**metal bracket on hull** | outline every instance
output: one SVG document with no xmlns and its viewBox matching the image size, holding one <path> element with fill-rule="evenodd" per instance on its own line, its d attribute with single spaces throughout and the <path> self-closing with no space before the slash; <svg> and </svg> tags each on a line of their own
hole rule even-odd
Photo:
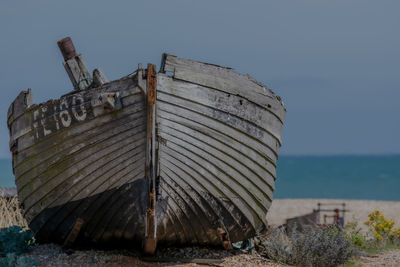
<svg viewBox="0 0 400 267">
<path fill-rule="evenodd" d="M 145 70 L 143 70 L 141 62 L 140 64 L 139 62 L 137 72 L 137 76 L 138 86 L 141 91 L 146 98 L 147 95 L 147 83 L 145 79 Z"/>
<path fill-rule="evenodd" d="M 157 245 L 156 222 L 155 210 L 156 202 L 156 144 L 155 121 L 156 116 L 155 112 L 156 92 L 156 82 L 157 78 L 156 67 L 152 64 L 148 64 L 147 73 L 147 111 L 147 129 L 146 164 L 146 174 L 149 184 L 149 197 L 148 208 L 146 214 L 146 230 L 144 244 L 144 252 L 147 254 L 154 254 Z M 138 76 L 142 76 L 140 74 L 138 71 Z"/>
<path fill-rule="evenodd" d="M 81 229 L 83 225 L 84 221 L 80 218 L 78 218 L 75 223 L 70 233 L 65 240 L 63 247 L 65 248 L 69 248 L 72 247 L 73 244 L 78 236 Z"/>
<path fill-rule="evenodd" d="M 222 221 L 220 222 L 221 226 L 217 228 L 217 232 L 223 246 L 226 250 L 231 250 L 232 248 L 231 242 L 230 239 L 229 234 L 225 226 Z"/>
</svg>

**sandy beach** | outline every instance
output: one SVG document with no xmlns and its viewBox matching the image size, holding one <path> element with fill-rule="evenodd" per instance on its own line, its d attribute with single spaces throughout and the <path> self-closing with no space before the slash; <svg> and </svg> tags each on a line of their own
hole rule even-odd
<svg viewBox="0 0 400 267">
<path fill-rule="evenodd" d="M 331 204 L 340 204 L 336 206 L 328 206 L 329 208 L 336 207 L 341 208 L 342 203 L 346 204 L 346 209 L 350 211 L 345 213 L 345 224 L 350 221 L 357 221 L 364 231 L 367 231 L 367 227 L 363 224 L 368 218 L 368 214 L 375 210 L 381 211 L 385 216 L 387 218 L 394 219 L 398 228 L 400 225 L 400 202 L 392 201 L 362 200 L 331 199 L 330 199 L 275 199 L 267 215 L 267 220 L 271 226 L 278 226 L 285 223 L 286 219 L 306 214 L 311 212 L 318 207 L 318 203 Z M 322 212 L 321 217 L 321 221 L 323 216 Z"/>
</svg>

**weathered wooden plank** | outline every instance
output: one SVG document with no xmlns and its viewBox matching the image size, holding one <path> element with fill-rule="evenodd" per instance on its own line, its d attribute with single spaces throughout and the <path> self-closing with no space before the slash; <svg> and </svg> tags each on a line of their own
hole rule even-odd
<svg viewBox="0 0 400 267">
<path fill-rule="evenodd" d="M 82 180 L 91 173 L 111 160 L 124 154 L 133 149 L 140 151 L 144 149 L 143 141 L 144 141 L 143 135 L 134 140 L 129 139 L 118 144 L 118 146 L 112 146 L 112 144 L 98 151 L 88 151 L 88 153 L 81 153 L 76 157 L 74 157 L 70 165 L 71 167 L 66 169 L 62 172 L 58 172 L 56 168 L 50 169 L 47 173 L 37 180 L 37 183 L 30 183 L 29 187 L 23 188 L 25 199 L 22 200 L 25 204 L 25 211 L 26 213 L 30 212 L 31 205 L 37 205 L 37 209 L 33 210 L 33 214 L 36 210 L 41 210 L 49 205 L 64 194 L 72 186 L 78 181 Z M 30 205 L 25 201 L 28 197 Z M 47 180 L 46 183 L 42 182 L 43 178 Z"/>
<path fill-rule="evenodd" d="M 251 183 L 249 177 L 245 177 L 238 172 L 233 166 L 227 164 L 224 160 L 228 161 L 229 160 L 220 158 L 221 153 L 210 147 L 198 147 L 196 143 L 191 143 L 185 140 L 187 137 L 178 133 L 176 137 L 169 133 L 160 132 L 160 137 L 164 139 L 167 146 L 172 148 L 186 157 L 194 156 L 200 159 L 211 172 L 223 183 L 228 184 L 248 203 L 255 203 L 256 205 L 252 207 L 261 214 L 266 212 L 271 203 L 272 195 L 271 189 L 266 184 L 258 183 L 255 185 Z M 266 190 L 266 193 L 261 190 L 257 186 L 259 186 Z"/>
<path fill-rule="evenodd" d="M 78 172 L 62 181 L 62 187 L 56 187 L 45 196 L 47 197 L 50 195 L 54 197 L 52 201 L 49 197 L 51 204 L 48 206 L 56 206 L 64 204 L 66 200 L 77 200 L 81 198 L 87 197 L 93 194 L 91 189 L 92 185 L 98 183 L 94 180 L 101 176 L 101 173 L 112 168 L 121 168 L 122 166 L 114 165 L 112 164 L 119 162 L 120 164 L 129 157 L 132 157 L 137 160 L 143 157 L 143 152 L 144 146 L 136 146 L 137 142 L 133 144 L 126 144 L 124 148 L 119 151 L 114 151 L 114 153 L 107 156 L 107 158 L 99 158 L 95 164 L 84 166 Z M 58 198 L 55 194 L 58 192 L 67 192 L 63 194 L 58 194 L 63 196 Z M 138 166 L 143 173 L 145 168 Z M 120 184 L 113 184 L 114 187 L 120 186 Z M 42 199 L 41 204 L 47 203 Z M 108 190 L 112 188 L 105 188 Z"/>
<path fill-rule="evenodd" d="M 251 169 L 260 177 L 265 177 L 265 180 L 272 184 L 276 178 L 276 167 L 269 161 L 245 145 L 231 138 L 221 138 L 221 135 L 217 132 L 208 129 L 210 134 L 206 134 L 197 130 L 198 128 L 195 123 L 185 120 L 181 120 L 180 123 L 172 119 L 168 119 L 163 116 L 165 114 L 160 114 L 159 119 L 159 125 L 171 128 L 177 131 L 180 131 L 204 142 L 220 150 L 225 151 L 238 160 L 242 161 L 247 166 L 252 166 Z M 274 178 L 269 180 L 268 176 Z"/>
<path fill-rule="evenodd" d="M 47 238 L 47 242 L 59 242 L 58 240 L 63 238 L 70 228 L 71 224 L 75 220 L 75 216 L 78 216 L 85 220 L 85 224 L 81 231 L 80 239 L 89 242 L 94 242 L 93 237 L 89 232 L 95 227 L 95 222 L 93 219 L 93 214 L 97 219 L 97 215 L 106 212 L 106 218 L 116 218 L 111 215 L 115 210 L 114 204 L 108 208 L 109 203 L 115 203 L 114 199 L 125 199 L 140 206 L 142 202 L 140 196 L 136 198 L 146 187 L 142 179 L 136 179 L 133 183 L 122 184 L 123 186 L 106 191 L 88 198 L 77 201 L 69 202 L 63 206 L 57 207 L 57 213 L 53 216 L 49 212 L 53 212 L 54 209 L 49 209 L 40 214 L 30 225 L 32 230 L 37 231 L 42 240 Z M 134 236 L 132 233 L 123 233 L 123 238 L 132 242 L 141 242 L 141 237 L 143 233 L 144 223 L 142 212 L 131 210 L 136 219 L 135 226 L 131 229 L 137 229 Z M 44 225 L 39 224 L 43 219 L 47 220 Z M 140 210 L 144 211 L 143 206 Z"/>
<path fill-rule="evenodd" d="M 106 240 L 112 237 L 112 233 L 115 229 L 122 218 L 116 214 L 123 210 L 123 206 L 126 205 L 129 207 L 141 205 L 139 206 L 147 207 L 146 198 L 148 198 L 148 193 L 143 193 L 140 191 L 145 191 L 147 187 L 143 186 L 139 190 L 135 190 L 137 195 L 141 195 L 138 193 L 142 193 L 142 197 L 138 197 L 143 203 L 132 203 L 132 198 L 137 197 L 132 195 L 133 192 L 128 195 L 128 190 L 126 197 L 122 194 L 113 194 L 108 201 L 104 202 L 103 205 L 98 205 L 97 212 L 93 213 L 93 216 L 91 220 L 93 222 L 93 226 L 88 230 L 88 234 L 90 235 L 93 240 Z M 128 185 L 132 182 L 136 180 L 144 178 L 144 171 L 137 171 L 137 168 L 129 174 L 124 180 L 122 184 Z M 144 215 L 145 211 L 144 208 L 138 213 L 142 218 L 144 225 L 145 219 Z M 142 154 L 142 158 L 139 162 L 144 166 L 144 158 Z M 116 224 L 113 227 L 113 222 Z M 129 186 L 127 188 L 129 191 Z M 142 236 L 140 239 L 142 240 Z"/>
<path fill-rule="evenodd" d="M 91 194 L 91 201 L 78 202 L 74 202 L 79 204 L 74 206 L 71 212 L 65 213 L 62 207 L 51 217 L 58 217 L 58 224 L 63 224 L 69 217 L 73 217 L 76 214 L 81 214 L 90 223 L 85 231 L 85 235 L 93 240 L 98 233 L 95 229 L 103 220 L 119 220 L 119 217 L 111 216 L 112 213 L 120 209 L 115 205 L 120 200 L 131 201 L 131 193 L 129 192 L 130 186 L 125 186 L 143 177 L 143 171 L 137 166 L 144 166 L 144 162 L 143 155 L 138 161 L 136 155 L 133 158 L 129 157 L 123 162 L 126 166 L 117 172 L 116 175 L 108 175 L 109 179 L 103 180 L 101 186 L 103 189 L 95 189 L 99 193 Z M 51 223 L 56 225 L 54 226 L 42 226 L 43 230 L 49 227 L 55 229 L 62 226 L 57 226 L 57 222 L 52 219 Z M 121 193 L 120 188 L 124 188 L 127 190 L 126 195 Z M 104 183 L 109 183 L 109 186 L 104 189 Z M 140 205 L 145 203 L 132 203 L 132 205 Z M 146 188 L 137 188 L 138 192 Z M 116 183 L 120 185 L 117 187 L 112 185 Z M 104 192 L 112 192 L 109 194 L 104 194 Z M 108 172 L 112 172 L 114 168 L 112 168 Z M 100 179 L 95 179 L 96 182 Z"/>
<path fill-rule="evenodd" d="M 156 206 L 157 212 L 156 210 L 157 214 L 158 228 L 157 226 L 158 243 L 163 243 L 164 245 L 175 244 L 180 244 L 180 240 L 182 240 L 181 235 L 182 235 L 182 231 L 180 231 L 179 226 L 175 221 L 176 221 L 173 216 L 169 213 L 167 211 L 167 205 L 160 205 L 160 204 Z"/>
<path fill-rule="evenodd" d="M 178 196 L 174 190 L 168 184 L 164 182 L 165 180 L 161 178 L 159 185 L 160 190 L 162 199 L 168 199 L 167 204 L 167 213 L 174 213 L 180 225 L 179 229 L 184 233 L 185 239 L 181 240 L 182 243 L 189 244 L 204 244 L 204 242 L 199 235 L 202 230 L 200 225 L 195 220 L 191 220 L 192 217 L 189 214 L 190 210 L 186 207 L 185 203 L 181 200 L 181 196 Z"/>
<path fill-rule="evenodd" d="M 12 103 L 9 108 L 8 110 L 7 117 L 7 123 L 9 127 L 12 126 L 13 122 L 25 112 L 29 107 L 33 105 L 33 96 L 32 91 L 30 88 L 26 91 L 21 91 L 20 93 Z"/>
<path fill-rule="evenodd" d="M 206 194 L 211 194 L 216 197 L 216 199 L 220 200 L 228 198 L 224 193 L 224 190 L 220 191 L 221 187 L 218 187 L 205 177 L 195 168 L 189 165 L 182 155 L 177 154 L 171 150 L 165 149 L 161 149 L 160 170 L 167 172 L 174 173 L 174 182 L 181 185 L 181 187 L 187 190 L 190 188 L 199 195 L 197 198 L 195 193 L 190 194 L 194 202 L 198 204 L 204 201 L 206 207 L 204 208 L 206 217 L 212 217 L 211 223 L 217 224 L 218 218 L 223 213 L 221 209 L 232 210 L 225 206 L 226 202 L 217 203 L 206 198 Z M 229 216 L 234 221 L 239 222 L 238 218 L 233 217 L 234 213 Z M 189 186 L 182 186 L 186 184 Z"/>
<path fill-rule="evenodd" d="M 76 56 L 63 62 L 63 64 L 68 75 L 72 83 L 75 90 L 83 90 L 88 89 L 91 85 L 93 81 L 93 80 L 89 72 L 81 54 L 80 54 Z"/>
<path fill-rule="evenodd" d="M 65 185 L 72 182 L 75 183 L 82 180 L 85 174 L 87 175 L 89 171 L 81 169 L 86 167 L 85 163 L 88 161 L 87 165 L 91 165 L 88 168 L 98 167 L 98 165 L 94 164 L 92 158 L 101 157 L 107 153 L 110 149 L 114 149 L 117 154 L 122 152 L 129 147 L 126 140 L 130 140 L 130 136 L 134 136 L 134 140 L 139 139 L 139 142 L 143 143 L 144 137 L 144 124 L 141 128 L 142 133 L 140 136 L 140 128 L 134 131 L 127 131 L 125 135 L 120 135 L 116 138 L 112 138 L 93 145 L 96 150 L 90 149 L 85 149 L 70 159 L 66 158 L 63 158 L 64 163 L 56 164 L 48 168 L 43 173 L 38 172 L 37 176 L 31 176 L 31 178 L 28 185 L 19 189 L 21 198 L 29 198 L 29 204 L 42 194 L 36 193 L 34 198 L 29 196 L 37 189 L 41 192 L 50 186 L 50 189 L 54 187 L 57 183 L 63 183 L 64 185 L 61 189 L 69 188 Z M 107 160 L 111 160 L 114 156 L 114 154 L 108 154 L 107 158 L 103 158 L 102 161 Z M 74 171 L 78 176 L 76 175 L 69 177 Z M 45 184 L 50 178 L 51 184 Z M 67 195 L 73 192 L 70 188 Z M 51 199 L 48 195 L 46 199 Z M 42 201 L 41 203 L 45 204 L 46 202 Z M 90 176 L 94 176 L 92 172 Z M 122 156 L 121 160 L 125 158 Z M 113 145 L 114 142 L 117 146 Z M 141 157 L 144 157 L 144 153 Z M 79 166 L 83 166 L 80 169 Z M 84 180 L 85 182 L 90 180 Z"/>
<path fill-rule="evenodd" d="M 237 117 L 199 104 L 182 99 L 160 93 L 159 96 L 159 109 L 163 110 L 179 108 L 181 112 L 181 117 L 190 116 L 195 112 L 200 119 L 199 123 L 203 123 L 207 121 L 210 125 L 215 125 L 218 127 L 223 124 L 225 127 L 229 127 L 237 133 L 243 133 L 254 139 L 258 140 L 270 148 L 277 156 L 277 152 L 280 146 L 280 140 L 278 139 L 270 133 L 260 128 Z"/>
<path fill-rule="evenodd" d="M 33 104 L 33 99 L 32 90 L 28 89 L 27 91 L 22 91 L 11 104 L 8 110 L 7 117 L 7 124 L 9 129 L 10 139 L 9 145 L 10 149 L 13 154 L 18 154 L 18 137 L 22 136 L 26 134 L 28 130 L 25 126 L 26 123 L 30 123 L 30 121 L 23 120 L 24 115 L 27 109 L 29 109 Z"/>
<path fill-rule="evenodd" d="M 121 103 L 124 107 L 141 100 L 143 96 L 140 95 L 140 89 L 132 86 L 132 79 L 124 79 L 124 82 L 117 82 L 108 84 L 98 90 L 91 90 L 90 93 L 82 93 L 67 95 L 58 100 L 49 101 L 44 104 L 31 106 L 20 119 L 22 124 L 19 128 L 24 131 L 24 135 L 17 135 L 18 131 L 15 127 L 11 127 L 11 142 L 20 138 L 17 150 L 19 152 L 34 144 L 39 140 L 60 130 L 71 126 L 78 123 L 82 123 L 95 117 L 92 111 L 92 99 L 103 92 L 110 91 L 111 88 L 115 91 L 122 90 L 120 95 Z"/>
<path fill-rule="evenodd" d="M 241 196 L 237 197 L 236 191 L 221 182 L 215 174 L 209 170 L 208 166 L 203 163 L 198 157 L 190 157 L 184 156 L 173 149 L 160 145 L 160 159 L 164 159 L 161 164 L 167 160 L 175 165 L 173 169 L 175 172 L 186 171 L 189 173 L 181 177 L 189 182 L 192 179 L 201 185 L 202 191 L 202 197 L 212 204 L 215 207 L 219 209 L 219 214 L 226 214 L 222 211 L 225 209 L 233 216 L 233 221 L 238 225 L 243 226 L 243 218 L 248 221 L 248 227 L 243 228 L 247 230 L 248 228 L 257 229 L 262 222 L 247 204 L 243 201 Z M 211 202 L 213 197 L 214 197 L 220 201 L 220 203 Z M 230 217 L 228 215 L 225 219 Z"/>
<path fill-rule="evenodd" d="M 67 185 L 72 185 L 76 182 L 81 180 L 90 173 L 98 168 L 116 156 L 121 155 L 133 148 L 139 149 L 143 146 L 144 132 L 137 134 L 138 136 L 132 139 L 131 138 L 134 134 L 128 137 L 128 139 L 121 138 L 121 140 L 113 140 L 109 143 L 104 142 L 95 150 L 91 149 L 87 149 L 64 161 L 61 166 L 56 165 L 35 177 L 24 187 L 20 189 L 21 193 L 21 197 L 29 198 L 30 202 L 35 203 L 35 200 L 44 197 L 50 199 L 48 194 L 54 195 L 59 190 L 64 191 Z M 60 170 L 56 167 L 62 167 Z M 63 184 L 63 187 L 59 186 Z"/>
<path fill-rule="evenodd" d="M 198 131 L 203 132 L 208 135 L 212 133 L 207 132 L 209 128 L 220 133 L 222 135 L 226 135 L 238 141 L 243 143 L 256 151 L 267 158 L 271 159 L 271 162 L 275 164 L 277 159 L 277 155 L 276 152 L 278 147 L 278 143 L 276 141 L 276 148 L 270 146 L 263 140 L 258 139 L 248 135 L 212 118 L 205 116 L 194 111 L 188 109 L 184 109 L 178 106 L 172 106 L 163 102 L 159 101 L 158 106 L 158 110 L 160 115 L 170 118 L 176 116 L 189 120 L 193 122 L 197 122 L 199 126 L 197 127 Z M 180 121 L 177 117 L 175 121 Z"/>
<path fill-rule="evenodd" d="M 109 82 L 105 75 L 104 74 L 100 69 L 94 69 L 93 72 L 93 82 L 96 87 L 98 86 L 102 86 L 104 84 Z"/>
<path fill-rule="evenodd" d="M 108 123 L 114 119 L 118 119 L 123 118 L 129 115 L 138 113 L 140 114 L 144 112 L 143 105 L 139 103 L 140 104 L 132 106 L 124 109 L 125 110 L 116 114 L 104 114 L 104 116 L 98 117 L 94 119 L 88 124 L 84 123 L 69 128 L 65 131 L 61 131 L 60 134 L 57 134 L 46 136 L 46 139 L 41 140 L 41 142 L 34 142 L 34 137 L 32 132 L 30 135 L 24 136 L 19 139 L 20 143 L 22 143 L 22 141 L 26 141 L 25 146 L 24 144 L 20 144 L 18 152 L 20 154 L 16 158 L 18 164 L 24 161 L 28 157 L 36 155 L 39 151 L 43 151 L 52 146 L 54 142 L 60 139 L 59 136 L 63 136 L 64 138 L 61 143 L 66 141 L 71 138 L 73 138 L 80 134 L 83 131 L 92 129 L 94 127 L 98 127 L 102 125 Z"/>
<path fill-rule="evenodd" d="M 102 233 L 99 232 L 94 234 L 104 240 L 112 237 L 116 237 L 121 238 L 125 232 L 131 232 L 135 233 L 134 227 L 127 229 L 128 225 L 133 223 L 136 227 L 136 221 L 139 219 L 132 217 L 139 213 L 142 218 L 144 226 L 146 208 L 148 203 L 144 201 L 148 199 L 148 194 L 147 189 L 148 185 L 142 187 L 143 188 L 134 192 L 130 192 L 123 202 L 121 208 L 116 208 L 114 204 L 113 210 L 116 212 L 110 216 L 109 215 L 109 220 L 103 228 Z M 140 175 L 143 175 L 143 171 L 137 171 L 142 168 L 136 167 L 129 173 L 135 180 L 139 178 L 143 180 L 146 178 L 144 177 L 140 178 Z M 133 202 L 131 198 L 135 196 L 143 200 L 142 203 Z M 142 167 L 145 165 L 145 159 L 143 156 L 139 161 Z M 132 179 L 127 180 L 123 182 L 130 184 Z M 144 236 L 140 236 L 140 240 L 141 242 Z"/>
<path fill-rule="evenodd" d="M 141 159 L 143 158 L 143 154 L 138 153 L 138 150 L 132 149 L 126 153 L 125 152 L 126 157 L 122 157 L 122 159 L 118 159 L 118 157 L 112 157 L 108 164 L 101 167 L 101 170 L 96 170 L 89 178 L 87 182 L 83 180 L 77 181 L 79 183 L 70 188 L 77 188 L 81 190 L 72 191 L 71 194 L 67 194 L 61 198 L 57 199 L 52 203 L 48 199 L 47 203 L 47 207 L 33 206 L 30 212 L 37 215 L 47 209 L 51 209 L 55 213 L 54 216 L 61 216 L 56 214 L 58 212 L 63 212 L 54 208 L 61 207 L 66 203 L 79 203 L 80 200 L 93 197 L 98 196 L 107 191 L 113 190 L 122 186 L 135 177 L 134 175 L 136 172 L 138 178 L 143 177 L 143 169 L 139 166 L 144 163 Z M 74 212 L 80 212 L 80 207 L 78 206 L 74 208 Z M 131 163 L 132 166 L 125 166 L 124 161 Z M 84 214 L 89 211 L 81 211 Z M 104 175 L 100 172 L 105 171 Z M 82 209 L 86 209 L 86 207 L 82 207 Z M 60 222 L 63 220 L 60 217 Z"/>
<path fill-rule="evenodd" d="M 278 99 L 270 89 L 258 82 L 248 75 L 239 74 L 228 68 L 181 58 L 171 55 L 164 55 L 161 72 L 173 72 L 173 77 L 179 79 L 217 89 L 228 93 L 242 96 L 259 105 L 268 107 L 271 103 L 268 98 L 272 98 L 281 103 L 279 96 Z M 280 108 L 284 109 L 283 104 Z M 282 122 L 285 118 L 281 118 Z"/>
<path fill-rule="evenodd" d="M 170 209 L 170 207 L 167 202 L 163 204 L 165 205 L 157 205 L 157 213 L 158 221 L 162 223 L 164 223 L 167 219 L 167 223 L 171 225 L 173 229 L 165 229 L 167 230 L 166 235 L 169 235 L 171 239 L 163 239 L 165 240 L 167 244 L 174 244 L 183 245 L 187 239 L 187 235 L 183 225 L 179 218 L 177 213 L 174 212 L 174 209 Z M 164 191 L 161 191 L 159 197 L 160 195 L 160 199 L 164 199 L 168 196 L 167 195 Z M 172 240 L 171 236 L 171 232 L 173 232 L 174 237 Z M 158 237 L 158 241 L 160 241 L 160 237 Z M 163 215 L 162 217 L 160 216 Z"/>
<path fill-rule="evenodd" d="M 62 133 L 63 140 L 56 146 L 52 146 L 57 140 L 57 136 L 47 141 L 51 142 L 43 142 L 42 145 L 37 147 L 37 154 L 29 155 L 33 150 L 33 149 L 28 152 L 23 154 L 28 154 L 29 158 L 15 165 L 15 169 L 18 173 L 18 177 L 15 182 L 19 183 L 21 178 L 23 178 L 24 174 L 34 168 L 40 167 L 40 163 L 45 160 L 52 158 L 53 159 L 67 157 L 84 147 L 89 145 L 94 146 L 97 141 L 95 137 L 105 135 L 106 137 L 117 136 L 119 132 L 113 131 L 109 131 L 109 133 L 103 133 L 98 131 L 110 129 L 113 127 L 117 127 L 120 121 L 125 123 L 132 128 L 143 126 L 144 122 L 140 117 L 144 113 L 140 112 L 137 112 L 121 118 L 121 120 L 111 121 L 100 126 L 85 124 L 91 128 L 86 132 L 89 134 L 80 136 L 80 131 L 73 135 L 70 131 Z M 70 153 L 64 155 L 68 150 Z M 92 141 L 87 138 L 94 138 Z M 27 155 L 21 155 L 21 157 L 25 157 Z M 129 118 L 131 121 L 127 122 Z M 106 127 L 108 123 L 109 127 Z"/>
<path fill-rule="evenodd" d="M 211 216 L 211 211 L 204 208 L 203 200 L 198 194 L 193 192 L 191 188 L 187 186 L 182 186 L 181 179 L 178 175 L 169 169 L 170 168 L 165 167 L 160 174 L 160 179 L 162 179 L 161 183 L 162 182 L 168 185 L 168 187 L 175 191 L 175 195 L 182 198 L 185 203 L 179 203 L 179 206 L 183 206 L 190 210 L 190 215 L 186 215 L 189 221 L 193 222 L 195 225 L 195 229 L 200 233 L 196 236 L 201 239 L 200 242 L 202 244 L 208 244 L 217 243 L 218 240 L 214 225 L 216 225 L 215 220 L 218 220 L 218 217 L 213 214 Z"/>
<path fill-rule="evenodd" d="M 61 98 L 60 100 L 52 100 L 40 105 L 35 105 L 29 109 L 22 115 L 15 119 L 11 127 L 11 140 L 15 140 L 22 137 L 27 134 L 35 134 L 35 141 L 56 132 L 61 129 L 69 127 L 77 123 L 85 121 L 97 116 L 112 112 L 114 110 L 110 110 L 96 114 L 99 108 L 105 108 L 98 106 L 96 99 L 104 94 L 100 92 L 95 94 L 80 94 L 80 93 Z M 130 95 L 119 95 L 116 109 L 120 109 L 122 104 L 125 107 L 138 101 L 141 97 L 138 91 L 134 90 Z M 24 132 L 21 134 L 18 132 Z M 35 131 L 35 133 L 30 132 Z"/>
<path fill-rule="evenodd" d="M 51 136 L 45 140 L 26 150 L 19 152 L 18 162 L 16 162 L 15 169 L 21 176 L 26 171 L 30 170 L 30 168 L 36 167 L 42 162 L 58 154 L 62 157 L 62 153 L 70 151 L 73 152 L 84 146 L 89 138 L 93 138 L 93 141 L 89 141 L 89 143 L 93 143 L 102 136 L 111 136 L 119 133 L 112 128 L 119 127 L 122 132 L 125 127 L 132 126 L 141 125 L 145 123 L 142 117 L 144 113 L 142 109 L 137 111 L 132 108 L 129 112 L 107 117 L 85 124 L 78 125 L 62 132 L 58 135 Z M 105 123 L 98 124 L 99 120 Z M 57 141 L 57 146 L 52 145 Z M 63 139 L 59 141 L 61 135 Z"/>
<path fill-rule="evenodd" d="M 16 158 L 18 163 L 18 164 L 22 162 L 27 158 L 38 153 L 38 151 L 43 151 L 51 147 L 55 140 L 59 140 L 61 135 L 63 138 L 61 143 L 69 140 L 67 139 L 73 138 L 80 134 L 84 131 L 106 124 L 116 119 L 122 118 L 128 115 L 137 113 L 139 115 L 144 113 L 144 107 L 142 103 L 138 103 L 137 105 L 133 105 L 124 109 L 124 111 L 116 113 L 107 113 L 93 119 L 89 122 L 85 123 L 79 123 L 71 127 L 66 128 L 58 130 L 58 132 L 51 135 L 46 136 L 46 138 L 41 140 L 37 143 L 35 135 L 37 134 L 33 131 L 26 135 L 19 138 L 20 145 L 18 147 L 18 152 L 21 155 Z M 43 128 L 38 127 L 36 130 L 43 132 Z M 49 124 L 55 122 L 50 120 Z"/>
<path fill-rule="evenodd" d="M 144 242 L 144 252 L 147 254 L 154 254 L 157 246 L 157 233 L 156 210 L 156 175 L 157 177 L 156 168 L 156 135 L 155 131 L 156 123 L 156 94 L 157 78 L 156 67 L 152 64 L 148 64 L 147 73 L 147 97 L 146 101 L 147 123 L 147 134 L 146 139 L 147 143 L 146 150 L 146 176 L 149 182 L 149 203 L 146 215 L 146 230 Z"/>
<path fill-rule="evenodd" d="M 140 113 L 134 113 L 117 121 L 121 124 L 117 126 L 111 122 L 86 131 L 86 135 L 79 135 L 75 137 L 59 143 L 58 146 L 51 146 L 44 150 L 38 150 L 37 154 L 30 157 L 19 165 L 14 166 L 15 174 L 18 176 L 17 181 L 20 187 L 24 185 L 24 180 L 30 180 L 30 178 L 25 179 L 24 176 L 27 175 L 34 176 L 45 171 L 45 169 L 51 166 L 62 159 L 78 151 L 83 147 L 96 145 L 98 142 L 103 141 L 120 133 L 130 130 L 134 126 L 144 125 L 143 119 L 139 117 Z"/>
<path fill-rule="evenodd" d="M 223 132 L 210 128 L 204 125 L 198 125 L 195 120 L 192 120 L 185 118 L 169 113 L 161 113 L 159 117 L 162 120 L 166 120 L 174 123 L 174 128 L 175 126 L 178 130 L 180 126 L 189 128 L 196 132 L 200 135 L 211 136 L 216 140 L 221 143 L 234 149 L 241 153 L 244 157 L 248 157 L 252 162 L 256 162 L 260 167 L 269 172 L 276 178 L 275 162 L 265 154 L 262 150 L 258 151 L 252 147 L 252 142 L 249 143 L 250 139 L 242 138 L 235 139 L 228 135 Z"/>
<path fill-rule="evenodd" d="M 272 198 L 273 177 L 270 177 L 270 184 L 261 179 L 240 163 L 240 161 L 235 161 L 229 154 L 215 148 L 205 143 L 195 139 L 181 132 L 168 128 L 160 127 L 162 142 L 168 144 L 171 142 L 186 147 L 191 147 L 192 151 L 208 159 L 212 159 L 212 162 L 221 164 L 220 168 L 225 171 L 226 174 L 237 180 L 238 184 L 244 185 L 250 189 L 253 193 L 257 195 L 258 199 L 268 198 L 268 204 Z"/>
<path fill-rule="evenodd" d="M 158 91 L 204 105 L 230 114 L 241 118 L 246 121 L 253 123 L 259 127 L 269 132 L 279 140 L 283 124 L 280 118 L 284 114 L 276 114 L 276 106 L 282 107 L 277 101 L 273 102 L 274 107 L 269 108 L 263 108 L 239 96 L 230 94 L 213 89 L 173 79 L 164 75 L 159 75 L 158 80 Z"/>
<path fill-rule="evenodd" d="M 257 187 L 268 196 L 271 201 L 274 187 L 274 176 L 262 169 L 254 162 L 249 160 L 241 154 L 227 146 L 207 136 L 199 134 L 195 131 L 176 124 L 172 124 L 164 120 L 159 120 L 159 127 L 160 131 L 167 133 L 172 136 L 188 143 L 192 144 L 200 149 L 204 150 L 231 166 L 230 168 L 235 169 L 239 172 L 243 179 L 247 179 L 254 183 L 256 187 Z M 168 142 L 169 139 L 163 139 L 162 142 Z M 183 131 L 178 131 L 180 127 Z"/>
<path fill-rule="evenodd" d="M 213 158 L 208 159 L 204 158 L 204 155 L 198 155 L 189 148 L 179 146 L 171 142 L 168 142 L 168 146 L 160 146 L 160 154 L 162 150 L 172 149 L 168 151 L 177 157 L 178 154 L 187 159 L 192 159 L 202 166 L 200 170 L 202 175 L 206 175 L 211 182 L 215 184 L 219 188 L 230 188 L 225 190 L 224 195 L 228 197 L 235 205 L 244 207 L 240 209 L 243 213 L 254 226 L 259 224 L 258 220 L 262 221 L 266 220 L 258 215 L 266 212 L 260 204 L 255 201 L 257 193 L 250 193 L 233 179 L 228 177 L 220 168 L 222 164 L 214 164 L 211 162 Z M 252 203 L 250 207 L 249 203 Z M 255 202 L 258 205 L 254 205 Z"/>
</svg>

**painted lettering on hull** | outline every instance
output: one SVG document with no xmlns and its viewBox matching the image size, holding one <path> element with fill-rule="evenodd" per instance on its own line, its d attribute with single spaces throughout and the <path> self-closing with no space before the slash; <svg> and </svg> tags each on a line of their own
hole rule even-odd
<svg viewBox="0 0 400 267">
<path fill-rule="evenodd" d="M 78 95 L 67 96 L 55 101 L 45 104 L 41 106 L 32 113 L 33 119 L 34 136 L 35 140 L 39 140 L 47 136 L 64 128 L 67 128 L 74 124 L 82 122 L 100 115 L 106 113 L 113 111 L 108 108 L 99 107 L 99 103 L 93 100 L 98 98 L 101 94 L 93 96 L 86 96 L 76 94 Z M 119 93 L 109 93 L 106 95 L 110 95 L 115 99 L 114 101 L 118 102 Z M 99 108 L 104 109 L 104 112 L 98 112 Z M 93 112 L 95 108 L 97 112 Z"/>
</svg>

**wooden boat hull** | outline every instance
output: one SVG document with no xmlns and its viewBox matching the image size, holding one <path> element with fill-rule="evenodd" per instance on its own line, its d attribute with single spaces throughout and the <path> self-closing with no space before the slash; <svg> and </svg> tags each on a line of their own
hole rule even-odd
<svg viewBox="0 0 400 267">
<path fill-rule="evenodd" d="M 61 98 L 33 106 L 31 91 L 21 93 L 10 107 L 8 117 L 14 170 L 19 198 L 24 208 L 24 214 L 39 241 L 66 243 L 80 220 L 76 243 L 112 243 L 125 241 L 135 245 L 148 244 L 194 244 L 223 245 L 228 248 L 230 243 L 244 240 L 264 231 L 267 227 L 266 214 L 272 200 L 276 175 L 275 169 L 285 113 L 281 100 L 266 87 L 248 76 L 236 73 L 228 68 L 164 55 L 160 73 L 138 73 L 93 89 L 75 91 Z M 141 79 L 148 75 L 146 86 Z"/>
<path fill-rule="evenodd" d="M 80 236 L 81 240 L 99 242 L 106 241 L 111 237 L 141 240 L 144 230 L 144 216 L 147 204 L 147 183 L 144 164 L 145 152 L 146 120 L 144 98 L 132 77 L 114 82 L 95 90 L 73 93 L 58 100 L 53 100 L 40 105 L 29 105 L 23 113 L 18 114 L 18 110 L 30 97 L 31 92 L 22 92 L 9 110 L 9 123 L 11 131 L 11 146 L 13 150 L 13 166 L 19 198 L 24 208 L 24 215 L 39 241 L 46 242 L 63 242 L 77 219 L 81 217 L 85 221 Z M 119 94 L 118 98 L 114 99 L 116 108 L 107 110 L 98 98 L 110 96 L 114 98 L 115 94 Z"/>
<path fill-rule="evenodd" d="M 158 235 L 159 240 L 187 243 L 219 244 L 223 238 L 228 238 L 232 242 L 244 240 L 267 229 L 266 214 L 271 204 L 276 175 L 275 169 L 285 111 L 281 102 L 271 91 L 248 76 L 238 74 L 227 68 L 188 60 L 166 55 L 164 59 L 163 67 L 157 81 L 157 124 L 160 190 L 160 211 Z M 162 73 L 173 73 L 168 75 Z"/>
</svg>

